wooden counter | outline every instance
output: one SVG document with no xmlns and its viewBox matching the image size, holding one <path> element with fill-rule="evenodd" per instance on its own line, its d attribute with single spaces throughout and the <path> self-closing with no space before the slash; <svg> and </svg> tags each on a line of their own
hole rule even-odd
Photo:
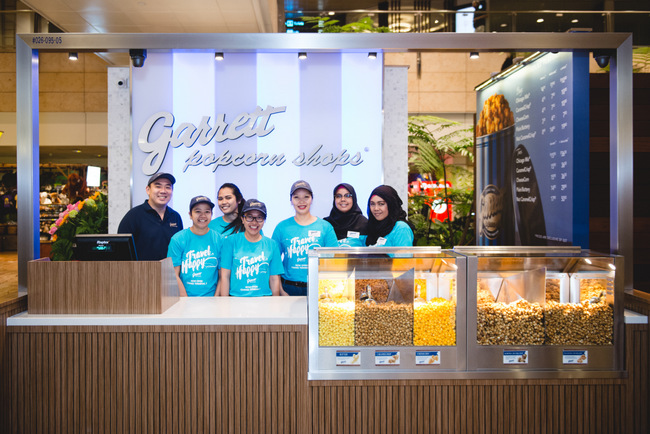
<svg viewBox="0 0 650 434">
<path fill-rule="evenodd" d="M 72 318 L 41 318 L 50 324 L 31 322 L 38 319 L 24 314 L 10 318 L 5 345 L 2 391 L 5 414 L 0 414 L 1 432 L 158 432 L 399 433 L 640 433 L 648 432 L 648 350 L 649 346 L 648 323 L 626 324 L 626 356 L 627 378 L 619 379 L 496 380 L 320 381 L 307 381 L 307 347 L 306 302 L 305 298 L 249 299 L 211 299 L 204 307 L 193 304 L 203 300 L 182 300 L 169 310 L 165 319 L 158 315 L 130 317 L 142 323 L 130 325 L 101 315 L 87 316 L 83 324 Z M 650 300 L 632 299 L 625 305 L 643 314 L 650 309 Z M 192 310 L 207 325 L 184 323 Z M 260 309 L 266 312 L 268 325 L 252 319 Z M 288 303 L 274 314 L 267 303 Z M 226 308 L 231 310 L 231 320 L 221 317 Z M 147 316 L 153 323 L 143 323 Z"/>
</svg>

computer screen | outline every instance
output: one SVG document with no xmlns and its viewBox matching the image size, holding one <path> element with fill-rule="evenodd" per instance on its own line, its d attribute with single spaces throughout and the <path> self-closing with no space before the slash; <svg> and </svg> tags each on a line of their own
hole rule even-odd
<svg viewBox="0 0 650 434">
<path fill-rule="evenodd" d="M 134 261 L 138 259 L 132 234 L 80 234 L 75 236 L 75 240 L 73 246 L 73 259 L 81 261 Z"/>
</svg>

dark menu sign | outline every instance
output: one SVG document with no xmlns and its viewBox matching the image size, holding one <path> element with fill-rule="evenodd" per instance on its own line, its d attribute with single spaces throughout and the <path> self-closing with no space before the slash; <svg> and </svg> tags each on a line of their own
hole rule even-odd
<svg viewBox="0 0 650 434">
<path fill-rule="evenodd" d="M 477 91 L 478 120 L 476 129 L 477 135 L 477 239 L 479 245 L 577 245 L 588 248 L 588 160 L 589 156 L 588 105 L 588 53 L 583 52 L 567 53 L 548 53 L 537 57 L 505 77 Z"/>
</svg>

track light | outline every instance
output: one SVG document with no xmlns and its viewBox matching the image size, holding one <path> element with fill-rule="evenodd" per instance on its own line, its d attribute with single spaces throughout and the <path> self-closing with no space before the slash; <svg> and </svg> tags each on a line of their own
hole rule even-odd
<svg viewBox="0 0 650 434">
<path fill-rule="evenodd" d="M 478 59 L 479 57 L 479 53 L 477 52 L 470 52 L 470 59 Z"/>
<path fill-rule="evenodd" d="M 220 61 L 224 59 L 224 53 L 222 52 L 215 52 L 215 60 L 216 60 Z"/>
<path fill-rule="evenodd" d="M 307 59 L 307 53 L 305 52 L 299 52 L 298 54 L 298 58 L 302 60 Z"/>
<path fill-rule="evenodd" d="M 74 61 L 78 60 L 78 53 L 76 52 L 70 52 L 68 57 L 69 59 Z"/>
<path fill-rule="evenodd" d="M 138 68 L 143 66 L 146 58 L 147 56 L 147 50 L 145 49 L 130 49 L 129 54 L 131 58 L 133 67 L 137 67 Z"/>
<path fill-rule="evenodd" d="M 375 52 L 369 52 L 368 54 L 368 58 L 371 59 L 376 59 L 377 57 L 377 53 Z"/>
</svg>

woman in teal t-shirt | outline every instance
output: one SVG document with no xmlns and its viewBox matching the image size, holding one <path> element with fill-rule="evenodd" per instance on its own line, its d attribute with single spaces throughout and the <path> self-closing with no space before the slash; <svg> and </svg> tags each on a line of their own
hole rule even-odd
<svg viewBox="0 0 650 434">
<path fill-rule="evenodd" d="M 208 224 L 211 220 L 214 204 L 205 196 L 198 196 L 191 199 L 190 204 L 190 216 L 192 220 L 192 226 L 177 233 L 172 237 L 168 249 L 168 255 L 172 260 L 181 296 L 216 296 L 216 290 L 219 276 L 218 272 L 220 252 L 222 244 L 222 237 L 216 232 L 208 228 Z"/>
<path fill-rule="evenodd" d="M 244 229 L 243 223 L 239 217 L 242 215 L 242 208 L 245 201 L 240 190 L 235 184 L 229 183 L 225 183 L 218 189 L 217 201 L 218 207 L 224 215 L 214 219 L 210 222 L 209 227 L 224 237 L 227 237 L 235 233 L 242 232 Z"/>
<path fill-rule="evenodd" d="M 411 224 L 407 220 L 407 214 L 402 208 L 403 203 L 398 194 L 393 187 L 387 185 L 383 185 L 374 189 L 371 193 L 368 203 L 368 215 L 369 219 L 368 228 L 368 234 L 366 241 L 366 246 L 391 246 L 396 247 L 413 245 L 414 236 Z"/>
<path fill-rule="evenodd" d="M 241 219 L 245 228 L 245 232 L 232 235 L 227 238 L 222 249 L 220 278 L 221 282 L 221 296 L 261 296 L 282 295 L 280 276 L 283 272 L 280 252 L 277 243 L 269 238 L 262 235 L 261 231 L 266 219 L 267 212 L 265 204 L 255 199 L 248 199 L 243 206 Z"/>
<path fill-rule="evenodd" d="M 299 180 L 292 185 L 290 193 L 291 202 L 295 212 L 294 216 L 282 221 L 276 226 L 272 237 L 278 244 L 283 257 L 284 273 L 282 280 L 283 289 L 290 295 L 301 296 L 307 295 L 308 270 L 308 250 L 315 247 L 338 247 L 336 235 L 332 225 L 324 220 L 311 214 L 310 209 L 313 195 L 310 184 L 303 180 Z"/>
</svg>

